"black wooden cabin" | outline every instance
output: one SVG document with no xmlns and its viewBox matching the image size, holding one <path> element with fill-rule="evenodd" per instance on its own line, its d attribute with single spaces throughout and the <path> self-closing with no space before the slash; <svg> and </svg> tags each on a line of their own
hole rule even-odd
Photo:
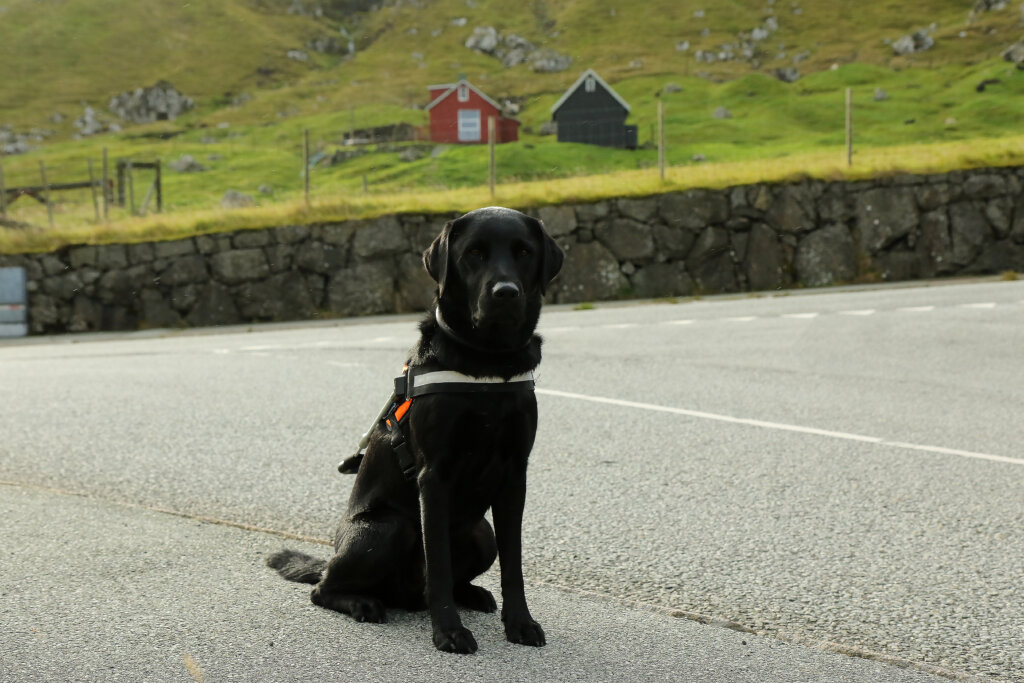
<svg viewBox="0 0 1024 683">
<path fill-rule="evenodd" d="M 637 148 L 637 127 L 624 122 L 630 111 L 629 105 L 605 82 L 591 69 L 587 69 L 551 108 L 552 116 L 557 126 L 557 141 L 562 142 L 575 142 L 619 148 L 633 149 Z"/>
</svg>

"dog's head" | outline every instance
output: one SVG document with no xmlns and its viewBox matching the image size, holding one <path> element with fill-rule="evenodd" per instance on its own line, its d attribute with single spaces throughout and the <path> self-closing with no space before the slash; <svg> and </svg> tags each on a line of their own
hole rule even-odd
<svg viewBox="0 0 1024 683">
<path fill-rule="evenodd" d="M 532 334 L 538 318 L 542 299 L 548 285 L 561 269 L 563 252 L 545 230 L 540 221 L 515 210 L 499 207 L 489 207 L 472 211 L 445 225 L 441 233 L 424 253 L 423 260 L 427 271 L 438 284 L 438 306 L 447 323 L 463 334 L 471 334 L 476 341 L 500 348 L 523 344 Z"/>
</svg>

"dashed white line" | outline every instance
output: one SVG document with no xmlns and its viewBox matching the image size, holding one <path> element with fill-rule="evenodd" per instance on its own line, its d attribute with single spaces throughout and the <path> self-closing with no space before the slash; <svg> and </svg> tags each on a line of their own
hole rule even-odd
<svg viewBox="0 0 1024 683">
<path fill-rule="evenodd" d="M 1024 466 L 1024 459 L 941 447 L 886 440 L 882 438 L 767 421 L 737 417 L 646 403 L 547 389 L 536 388 L 536 393 L 546 395 L 590 402 L 645 410 L 769 429 L 800 433 L 898 448 L 991 461 Z"/>
<path fill-rule="evenodd" d="M 618 324 L 606 324 L 601 326 L 602 328 L 609 329 L 628 329 L 638 327 L 638 324 L 634 323 L 620 323 Z"/>
<path fill-rule="evenodd" d="M 978 303 L 962 304 L 959 306 L 963 308 L 986 309 L 991 309 L 996 307 L 996 303 L 992 302 L 984 302 L 982 303 Z"/>
<path fill-rule="evenodd" d="M 677 320 L 673 320 L 663 321 L 662 324 L 669 325 L 687 325 L 696 322 L 692 319 L 679 319 Z"/>
<path fill-rule="evenodd" d="M 863 316 L 867 316 L 872 315 L 877 311 L 874 309 L 862 309 L 858 310 L 853 310 L 839 311 L 839 314 L 844 315 Z"/>
<path fill-rule="evenodd" d="M 934 310 L 935 306 L 919 306 L 915 307 L 904 307 L 896 309 L 897 311 L 906 312 L 926 312 Z"/>
<path fill-rule="evenodd" d="M 731 317 L 723 318 L 724 321 L 733 322 L 747 322 L 752 321 L 757 319 L 757 316 L 738 316 L 736 317 Z"/>
<path fill-rule="evenodd" d="M 784 314 L 780 317 L 786 318 L 797 319 L 812 319 L 818 317 L 819 313 L 815 312 L 808 313 L 798 313 Z"/>
<path fill-rule="evenodd" d="M 327 364 L 337 367 L 345 368 L 362 367 L 364 363 L 356 362 L 328 361 L 327 361 Z"/>
</svg>

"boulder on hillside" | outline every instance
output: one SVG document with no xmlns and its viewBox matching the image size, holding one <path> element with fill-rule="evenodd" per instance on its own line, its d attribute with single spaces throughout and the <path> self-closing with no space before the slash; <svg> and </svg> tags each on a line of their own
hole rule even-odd
<svg viewBox="0 0 1024 683">
<path fill-rule="evenodd" d="M 774 74 L 776 78 L 786 83 L 792 83 L 800 79 L 800 73 L 795 67 L 784 67 L 782 68 L 775 69 Z"/>
<path fill-rule="evenodd" d="M 244 208 L 254 206 L 255 202 L 253 196 L 234 190 L 228 190 L 223 196 L 221 202 L 221 207 L 227 209 Z"/>
<path fill-rule="evenodd" d="M 73 125 L 77 129 L 76 138 L 81 137 L 86 137 L 109 131 L 117 132 L 121 128 L 116 124 L 109 124 L 105 121 L 99 118 L 95 110 L 90 106 L 85 106 L 82 115 L 73 121 Z"/>
<path fill-rule="evenodd" d="M 1011 62 L 1019 69 L 1024 70 L 1024 40 L 1021 40 L 1011 45 L 1004 51 L 1002 56 L 1005 61 Z"/>
<path fill-rule="evenodd" d="M 167 164 L 173 170 L 177 172 L 187 173 L 188 172 L 201 172 L 207 170 L 202 164 L 198 163 L 192 155 L 184 154 L 178 159 Z"/>
<path fill-rule="evenodd" d="M 903 36 L 892 43 L 892 48 L 895 55 L 902 56 L 916 53 L 926 51 L 934 45 L 934 41 L 925 29 L 923 29 L 911 34 Z"/>
<path fill-rule="evenodd" d="M 526 63 L 536 72 L 557 72 L 566 70 L 572 62 L 572 58 L 548 49 L 540 49 L 528 40 L 515 34 L 502 34 L 492 26 L 477 27 L 464 43 L 465 47 L 499 59 L 505 67 L 511 67 Z"/>
<path fill-rule="evenodd" d="M 162 80 L 149 88 L 137 88 L 112 97 L 109 104 L 109 110 L 121 119 L 136 123 L 147 123 L 162 120 L 172 120 L 194 107 L 194 100 L 182 94 L 169 82 Z"/>
</svg>

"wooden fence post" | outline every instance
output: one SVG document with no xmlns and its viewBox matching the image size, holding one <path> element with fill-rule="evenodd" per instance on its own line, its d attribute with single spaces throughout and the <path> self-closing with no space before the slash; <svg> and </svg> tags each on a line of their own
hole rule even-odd
<svg viewBox="0 0 1024 683">
<path fill-rule="evenodd" d="M 90 187 L 94 209 L 95 219 L 97 223 L 100 221 L 100 213 L 96 187 L 96 181 L 94 176 L 93 163 L 91 158 L 87 159 L 89 175 Z"/>
<path fill-rule="evenodd" d="M 126 204 L 126 189 L 127 183 L 125 170 L 127 163 L 124 159 L 118 159 L 116 166 L 116 179 L 117 205 L 123 208 Z"/>
<path fill-rule="evenodd" d="M 103 217 L 104 221 L 109 221 L 109 204 L 112 199 L 109 186 L 108 167 L 108 151 L 105 146 L 103 149 L 102 162 L 103 203 Z"/>
<path fill-rule="evenodd" d="M 304 185 L 305 203 L 308 210 L 310 203 L 309 195 L 310 191 L 309 139 L 309 129 L 304 129 L 304 145 L 303 149 L 304 169 Z"/>
<path fill-rule="evenodd" d="M 495 117 L 492 116 L 488 118 L 488 133 L 489 155 L 489 182 L 490 194 L 493 200 L 495 195 L 496 177 L 496 162 L 495 147 L 496 143 L 495 126 Z"/>
<path fill-rule="evenodd" d="M 131 159 L 126 161 L 125 171 L 128 191 L 130 211 L 131 215 L 135 215 L 136 213 L 133 178 L 133 165 Z"/>
<path fill-rule="evenodd" d="M 659 96 L 657 110 L 658 144 L 658 160 L 660 180 L 664 183 L 665 177 L 665 144 L 664 123 L 663 102 Z"/>
<path fill-rule="evenodd" d="M 6 218 L 6 207 L 7 203 L 6 196 L 6 191 L 2 166 L 0 166 L 0 218 Z"/>
<path fill-rule="evenodd" d="M 853 142 L 852 106 L 852 99 L 851 88 L 847 87 L 845 93 L 845 118 L 846 146 L 847 166 L 852 168 Z"/>
<path fill-rule="evenodd" d="M 54 227 L 53 211 L 52 207 L 50 189 L 46 174 L 44 161 L 40 161 L 39 163 L 42 181 L 44 188 L 45 196 L 45 200 L 47 208 L 50 228 Z"/>
<path fill-rule="evenodd" d="M 162 199 L 162 169 L 161 160 L 157 159 L 155 163 L 155 178 L 156 202 L 156 209 L 157 213 L 162 213 L 163 202 Z"/>
</svg>

